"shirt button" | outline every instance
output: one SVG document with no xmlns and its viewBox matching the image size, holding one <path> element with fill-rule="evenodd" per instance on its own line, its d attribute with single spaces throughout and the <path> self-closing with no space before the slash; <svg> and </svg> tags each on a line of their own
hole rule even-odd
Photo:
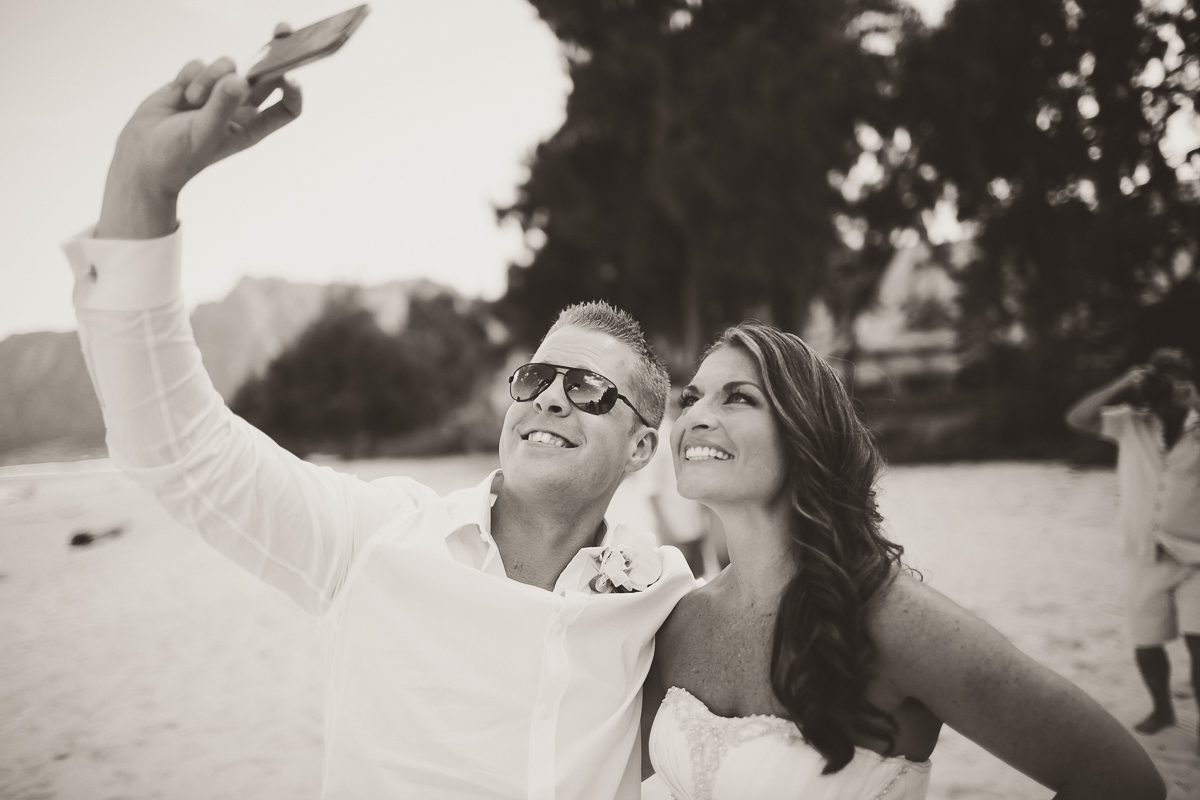
<svg viewBox="0 0 1200 800">
<path fill-rule="evenodd" d="M 553 708 L 548 705 L 541 707 L 540 714 L 541 716 L 548 719 L 553 713 Z"/>
<path fill-rule="evenodd" d="M 564 631 L 564 627 L 562 623 L 557 623 L 552 626 L 551 630 L 551 634 L 557 637 L 562 635 Z"/>
</svg>

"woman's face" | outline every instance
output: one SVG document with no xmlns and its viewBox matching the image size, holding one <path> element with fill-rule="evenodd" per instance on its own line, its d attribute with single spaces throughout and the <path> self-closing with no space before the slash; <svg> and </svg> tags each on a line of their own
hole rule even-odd
<svg viewBox="0 0 1200 800">
<path fill-rule="evenodd" d="M 737 503 L 773 504 L 778 498 L 787 473 L 781 434 L 753 360 L 740 347 L 724 346 L 714 351 L 704 360 L 689 386 L 681 394 L 682 413 L 672 429 L 671 444 L 680 495 L 708 504 Z"/>
</svg>

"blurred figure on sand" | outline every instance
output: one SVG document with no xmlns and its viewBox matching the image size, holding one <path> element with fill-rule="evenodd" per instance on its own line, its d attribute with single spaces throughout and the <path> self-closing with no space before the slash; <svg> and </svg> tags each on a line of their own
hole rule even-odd
<svg viewBox="0 0 1200 800">
<path fill-rule="evenodd" d="M 712 511 L 698 502 L 682 497 L 678 491 L 673 459 L 668 445 L 674 420 L 678 418 L 681 409 L 678 403 L 681 387 L 673 387 L 667 403 L 666 412 L 660 430 L 661 445 L 644 473 L 647 500 L 653 512 L 653 525 L 661 544 L 675 546 L 683 552 L 695 576 L 710 579 L 728 564 L 728 556 L 720 521 Z"/>
<path fill-rule="evenodd" d="M 1129 629 L 1138 668 L 1153 700 L 1153 711 L 1134 727 L 1140 733 L 1153 734 L 1176 722 L 1169 687 L 1170 664 L 1163 644 L 1183 634 L 1190 655 L 1193 690 L 1200 700 L 1200 401 L 1194 381 L 1192 360 L 1182 351 L 1172 348 L 1156 349 L 1147 364 L 1134 366 L 1119 378 L 1080 399 L 1067 413 L 1066 421 L 1075 431 L 1115 442 L 1118 447 L 1117 473 L 1120 495 L 1118 525 L 1124 535 L 1128 566 Z"/>
</svg>

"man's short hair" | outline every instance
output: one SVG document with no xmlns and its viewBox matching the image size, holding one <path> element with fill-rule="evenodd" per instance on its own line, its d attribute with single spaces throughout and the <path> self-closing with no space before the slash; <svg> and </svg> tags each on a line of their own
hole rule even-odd
<svg viewBox="0 0 1200 800">
<path fill-rule="evenodd" d="M 590 301 L 572 305 L 562 310 L 556 320 L 547 332 L 546 337 L 563 327 L 577 327 L 606 334 L 628 346 L 636 357 L 630 373 L 632 386 L 619 388 L 621 392 L 628 395 L 639 411 L 653 427 L 658 428 L 663 418 L 670 382 L 665 363 L 650 347 L 638 322 L 626 312 L 603 301 Z"/>
<path fill-rule="evenodd" d="M 1191 358 L 1182 350 L 1172 347 L 1162 347 L 1155 350 L 1151 355 L 1149 361 L 1150 366 L 1157 372 L 1184 380 L 1191 380 L 1193 376 L 1193 364 Z"/>
</svg>

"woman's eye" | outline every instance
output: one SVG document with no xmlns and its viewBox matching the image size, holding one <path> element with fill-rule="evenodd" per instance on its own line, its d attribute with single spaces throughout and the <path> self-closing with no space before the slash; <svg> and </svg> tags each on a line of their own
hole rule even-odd
<svg viewBox="0 0 1200 800">
<path fill-rule="evenodd" d="M 755 403 L 754 399 L 748 394 L 738 391 L 734 391 L 729 394 L 727 398 L 727 402 L 754 405 Z"/>
<path fill-rule="evenodd" d="M 690 394 L 684 394 L 679 397 L 678 404 L 681 409 L 685 409 L 695 404 L 698 398 L 694 395 Z"/>
</svg>

